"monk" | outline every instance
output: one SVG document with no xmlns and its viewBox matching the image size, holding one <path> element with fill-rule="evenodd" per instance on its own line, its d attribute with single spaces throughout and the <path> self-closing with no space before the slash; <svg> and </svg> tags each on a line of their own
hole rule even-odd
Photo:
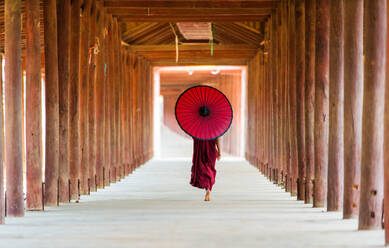
<svg viewBox="0 0 389 248">
<path fill-rule="evenodd" d="M 193 163 L 191 171 L 191 179 L 190 184 L 195 187 L 201 188 L 206 190 L 205 201 L 210 201 L 210 193 L 215 182 L 216 171 L 215 166 L 216 159 L 220 160 L 221 152 L 219 143 L 219 139 L 211 140 L 199 140 L 194 138 Z"/>
</svg>

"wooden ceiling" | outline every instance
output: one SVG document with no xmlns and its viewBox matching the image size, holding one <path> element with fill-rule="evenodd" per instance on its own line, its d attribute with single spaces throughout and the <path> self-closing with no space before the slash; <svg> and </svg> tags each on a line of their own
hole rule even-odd
<svg viewBox="0 0 389 248">
<path fill-rule="evenodd" d="M 264 23 L 280 0 L 157 0 L 147 0 L 143 1 L 129 0 L 104 0 L 104 5 L 109 13 L 118 18 L 121 28 L 123 41 L 129 45 L 129 49 L 148 58 L 155 65 L 201 65 L 205 64 L 218 65 L 239 65 L 246 64 L 249 59 L 255 55 L 264 37 Z M 211 54 L 211 41 L 203 38 L 195 39 L 187 37 L 196 37 L 201 31 L 193 29 L 196 25 L 201 26 L 200 23 L 209 23 L 211 27 L 211 32 L 213 39 L 213 54 Z M 176 34 L 178 39 L 178 63 L 176 63 Z M 184 31 L 180 25 L 192 27 L 192 34 L 188 28 Z"/>
<path fill-rule="evenodd" d="M 103 2 L 107 12 L 117 18 L 120 24 L 123 41 L 129 45 L 128 49 L 146 57 L 155 65 L 245 65 L 249 59 L 255 55 L 264 37 L 264 22 L 269 16 L 280 0 L 145 0 L 95 0 Z M 190 23 L 194 27 L 198 23 L 211 23 L 211 30 L 213 38 L 213 56 L 211 52 L 211 44 L 209 40 L 203 39 L 195 39 L 189 38 L 196 35 L 194 28 L 192 34 L 187 32 L 183 34 L 176 23 Z M 0 52 L 4 52 L 4 0 L 0 0 Z M 22 47 L 24 51 L 26 38 L 25 31 L 25 15 L 23 10 Z M 176 64 L 176 56 L 175 33 L 178 39 L 179 60 Z M 43 47 L 43 22 L 41 18 L 41 43 Z M 41 0 L 41 16 L 43 19 L 43 0 Z"/>
</svg>

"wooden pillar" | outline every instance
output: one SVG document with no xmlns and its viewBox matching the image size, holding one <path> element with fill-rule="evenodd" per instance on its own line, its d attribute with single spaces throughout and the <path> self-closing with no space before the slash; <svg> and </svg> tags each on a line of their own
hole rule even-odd
<svg viewBox="0 0 389 248">
<path fill-rule="evenodd" d="M 79 148 L 81 164 L 80 179 L 80 194 L 88 194 L 89 168 L 90 161 L 89 160 L 89 154 L 87 121 L 88 119 L 87 115 L 88 111 L 88 91 L 89 77 L 88 73 L 89 63 L 89 24 L 90 16 L 91 0 L 82 0 L 80 17 L 80 58 L 79 71 L 80 75 L 79 82 L 79 119 Z"/>
<path fill-rule="evenodd" d="M 23 117 L 22 100 L 22 83 L 21 78 L 22 74 L 21 55 L 21 0 L 5 0 L 5 90 L 5 118 L 6 122 L 5 129 L 5 154 L 6 174 L 6 190 L 7 217 L 24 217 L 23 181 L 22 158 L 23 149 L 22 124 Z"/>
<path fill-rule="evenodd" d="M 4 131 L 4 127 L 3 122 L 4 124 L 3 111 L 3 101 L 0 101 L 0 224 L 4 224 L 5 222 L 5 208 L 4 187 L 4 166 L 3 168 L 4 160 Z M 1 83 L 0 86 L 0 99 L 3 99 L 3 84 Z M 3 64 L 3 56 L 0 56 L 0 68 L 2 68 Z M 3 82 L 3 74 L 1 69 L 0 71 L 0 82 L 2 82 Z"/>
<path fill-rule="evenodd" d="M 345 219 L 354 218 L 358 217 L 359 211 L 360 183 L 361 156 L 362 130 L 362 116 L 363 94 L 363 4 L 364 0 L 345 0 L 344 5 L 345 12 L 344 21 L 345 28 L 344 33 L 344 57 L 345 61 L 344 66 L 344 126 L 346 127 L 344 130 L 344 194 L 343 217 Z"/>
<path fill-rule="evenodd" d="M 91 7 L 91 13 L 89 25 L 89 46 L 88 57 L 89 81 L 87 89 L 88 95 L 88 134 L 89 168 L 89 190 L 93 192 L 97 191 L 96 186 L 96 145 L 95 140 L 96 136 L 95 111 L 95 95 L 96 91 L 95 87 L 96 71 L 96 56 L 95 52 L 96 42 L 96 1 L 92 0 Z"/>
<path fill-rule="evenodd" d="M 344 115 L 343 111 L 344 93 L 344 44 L 343 40 L 344 32 L 344 8 L 343 1 L 331 0 L 330 19 L 330 54 L 329 83 L 329 93 L 330 100 L 329 109 L 330 113 L 329 118 L 329 137 L 328 160 L 328 180 L 327 211 L 341 211 L 343 206 L 343 196 L 344 160 L 343 148 L 344 146 L 343 135 Z"/>
<path fill-rule="evenodd" d="M 61 33 L 61 37 L 58 41 L 58 73 L 59 95 L 59 156 L 58 160 L 59 174 L 59 202 L 69 202 L 69 137 L 69 83 L 70 49 L 70 1 L 57 1 L 57 21 L 58 19 L 57 31 L 58 37 Z"/>
<path fill-rule="evenodd" d="M 104 66 L 105 79 L 104 82 L 104 99 L 105 103 L 104 114 L 105 126 L 104 151 L 105 155 L 104 172 L 104 185 L 107 186 L 110 184 L 111 164 L 111 159 L 112 155 L 111 150 L 111 133 L 110 131 L 112 118 L 111 113 L 111 86 L 110 82 L 111 78 L 111 68 L 112 44 L 111 40 L 112 32 L 112 16 L 107 14 L 105 16 L 105 28 L 104 32 L 105 36 L 104 43 L 104 52 L 103 54 L 105 63 Z"/>
<path fill-rule="evenodd" d="M 45 0 L 44 7 L 44 21 L 45 65 L 46 115 L 46 155 L 45 178 L 45 204 L 49 206 L 58 206 L 58 182 L 59 136 L 59 101 L 58 68 L 57 31 L 57 5 L 56 0 Z"/>
<path fill-rule="evenodd" d="M 360 206 L 359 213 L 359 230 L 374 229 L 381 229 L 383 197 L 383 155 L 384 115 L 385 93 L 385 58 L 383 55 L 386 51 L 386 24 L 387 12 L 386 0 L 379 0 L 375 1 L 364 1 L 364 22 L 365 28 L 364 32 L 365 41 L 364 46 L 365 57 L 364 66 L 364 87 L 362 125 L 362 157 L 361 180 Z"/>
<path fill-rule="evenodd" d="M 385 104 L 385 123 L 384 132 L 385 136 L 384 143 L 384 202 L 384 214 L 385 220 L 384 218 L 385 230 L 385 245 L 389 247 L 389 189 L 389 134 L 389 36 L 389 32 L 387 32 L 386 41 L 386 88 L 385 93 L 386 91 Z M 387 15 L 387 28 L 389 24 L 389 15 Z M 387 3 L 388 5 L 388 0 Z"/>
<path fill-rule="evenodd" d="M 305 59 L 305 125 L 306 169 L 306 176 L 305 203 L 313 203 L 313 191 L 314 169 L 314 117 L 315 95 L 315 26 L 316 4 L 316 0 L 306 1 L 305 22 L 306 38 L 305 42 L 306 46 Z"/>
<path fill-rule="evenodd" d="M 105 93 L 104 89 L 105 67 L 104 55 L 102 54 L 105 52 L 104 47 L 104 22 L 105 14 L 102 6 L 98 1 L 97 5 L 96 22 L 97 20 L 96 33 L 96 48 L 97 53 L 95 55 L 96 70 L 95 91 L 95 99 L 94 97 L 95 105 L 95 126 L 96 160 L 96 183 L 98 188 L 104 188 L 103 176 L 104 178 L 103 172 L 105 157 L 104 149 L 105 145 L 105 117 L 104 113 L 105 107 Z"/>
<path fill-rule="evenodd" d="M 296 0 L 296 68 L 296 113 L 297 127 L 296 131 L 297 139 L 298 165 L 298 191 L 297 200 L 304 200 L 305 196 L 305 178 L 306 174 L 305 161 L 305 4 L 305 0 Z"/>
<path fill-rule="evenodd" d="M 26 159 L 27 193 L 27 201 L 26 210 L 43 210 L 42 195 L 42 113 L 41 74 L 41 63 L 40 40 L 40 4 L 39 0 L 26 1 L 26 31 L 27 36 L 26 49 L 26 144 L 27 154 Z"/>
<path fill-rule="evenodd" d="M 273 37 L 272 42 L 272 55 L 273 59 L 272 82 L 272 117 L 273 121 L 272 150 L 272 175 L 271 180 L 275 183 L 277 183 L 277 171 L 279 163 L 278 156 L 278 137 L 279 139 L 278 132 L 278 112 L 279 108 L 278 103 L 278 72 L 279 74 L 278 67 L 278 34 L 277 30 L 278 26 L 278 17 L 277 10 L 275 10 L 272 15 L 272 33 Z M 255 98 L 253 100 L 255 103 Z"/>
<path fill-rule="evenodd" d="M 315 157 L 315 165 L 314 198 L 313 207 L 325 207 L 327 195 L 328 150 L 329 98 L 329 46 L 329 17 L 330 11 L 329 0 L 317 0 L 316 11 L 316 52 L 315 65 L 316 69 L 315 74 L 315 122 L 314 135 Z"/>
<path fill-rule="evenodd" d="M 108 101 L 108 107 L 109 105 L 108 111 L 110 126 L 109 124 L 110 140 L 109 138 L 110 144 L 110 182 L 116 182 L 116 166 L 115 133 L 115 127 L 116 129 L 115 120 L 115 98 L 114 100 L 115 92 L 115 46 L 114 23 L 111 15 L 110 17 L 109 43 L 109 81 L 108 90 L 109 94 Z"/>
<path fill-rule="evenodd" d="M 128 72 L 127 74 L 128 69 L 129 57 L 128 52 L 124 49 L 123 48 L 122 69 L 123 82 L 122 103 L 122 123 L 123 123 L 122 127 L 123 157 L 123 162 L 125 173 L 123 174 L 128 175 L 129 173 L 129 161 L 128 144 L 128 140 L 127 138 L 129 134 L 128 131 L 129 131 L 128 120 L 128 90 L 129 92 L 128 83 Z"/>
<path fill-rule="evenodd" d="M 79 200 L 79 183 L 80 173 L 79 128 L 79 110 L 78 106 L 79 96 L 79 72 L 80 56 L 79 52 L 80 46 L 80 0 L 73 0 L 71 3 L 71 23 L 70 46 L 70 64 L 69 101 L 69 164 L 70 200 Z"/>
<path fill-rule="evenodd" d="M 115 68 L 114 66 L 115 74 L 115 82 L 114 80 L 115 86 L 114 85 L 115 95 L 114 97 L 115 101 L 115 109 L 114 107 L 115 113 L 115 153 L 116 161 L 115 165 L 116 169 L 116 181 L 119 181 L 121 179 L 122 171 L 121 148 L 121 138 L 120 140 L 121 132 L 120 104 L 121 98 L 121 50 L 121 45 L 117 18 L 115 18 L 114 23 L 114 39 L 115 45 L 114 43 L 115 49 Z"/>
<path fill-rule="evenodd" d="M 298 161 L 297 138 L 297 113 L 296 84 L 296 51 L 295 22 L 295 0 L 290 0 L 290 23 L 289 27 L 290 31 L 289 42 L 289 117 L 289 121 L 290 123 L 289 128 L 290 150 L 290 165 L 289 184 L 291 195 L 293 196 L 297 195 L 297 188 L 298 166 Z"/>
<path fill-rule="evenodd" d="M 282 86 L 281 93 L 282 113 L 281 117 L 282 117 L 281 121 L 282 129 L 281 137 L 282 141 L 282 167 L 281 178 L 284 188 L 286 188 L 287 159 L 287 141 L 286 137 L 287 127 L 287 103 L 286 99 L 287 91 L 287 50 L 287 10 L 287 3 L 285 0 L 281 5 L 282 10 L 281 14 L 282 30 L 282 36 L 281 34 L 282 42 L 281 40 L 282 45 L 281 49 L 282 57 L 282 75 L 281 82 Z M 264 124 L 259 124 L 262 125 Z"/>
<path fill-rule="evenodd" d="M 270 50 L 270 21 L 268 21 L 266 26 L 266 30 L 265 34 L 266 36 L 265 51 L 266 74 L 265 90 L 267 93 L 264 100 L 265 102 L 265 126 L 266 130 L 265 137 L 265 145 L 266 161 L 264 169 L 264 175 L 268 177 L 268 169 L 270 165 L 271 161 L 270 152 L 270 101 L 270 89 L 271 69 Z"/>
</svg>

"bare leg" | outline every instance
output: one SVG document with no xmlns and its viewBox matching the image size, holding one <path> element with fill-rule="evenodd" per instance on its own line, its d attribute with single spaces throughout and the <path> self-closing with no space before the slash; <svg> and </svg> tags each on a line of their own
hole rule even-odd
<svg viewBox="0 0 389 248">
<path fill-rule="evenodd" d="M 208 189 L 206 189 L 206 193 L 204 201 L 205 200 L 206 201 L 210 201 L 210 190 Z"/>
</svg>

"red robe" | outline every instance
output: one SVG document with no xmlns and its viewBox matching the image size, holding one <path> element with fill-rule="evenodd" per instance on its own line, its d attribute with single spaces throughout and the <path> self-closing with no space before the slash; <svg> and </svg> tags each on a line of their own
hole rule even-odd
<svg viewBox="0 0 389 248">
<path fill-rule="evenodd" d="M 191 179 L 190 184 L 195 187 L 212 190 L 212 186 L 214 185 L 216 173 L 215 164 L 217 157 L 216 140 L 200 140 L 194 139 L 193 159 L 192 162 Z"/>
</svg>

